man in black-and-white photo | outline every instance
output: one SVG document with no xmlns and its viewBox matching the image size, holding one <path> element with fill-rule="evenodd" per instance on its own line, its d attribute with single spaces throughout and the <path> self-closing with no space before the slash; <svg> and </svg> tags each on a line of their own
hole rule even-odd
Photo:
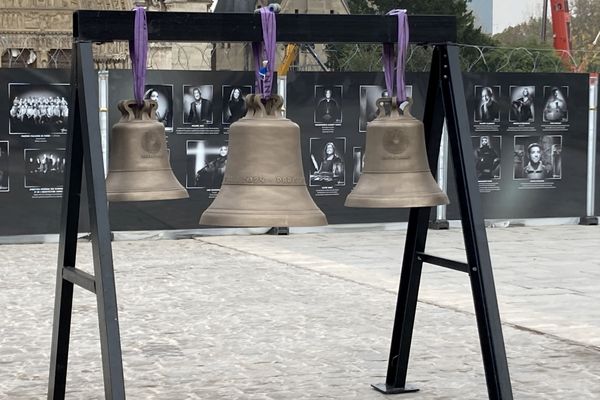
<svg viewBox="0 0 600 400">
<path fill-rule="evenodd" d="M 498 122 L 500 119 L 500 109 L 495 97 L 492 87 L 485 87 L 481 88 L 479 105 L 477 110 L 476 117 L 476 122 L 485 122 L 483 123 Z M 499 87 L 496 88 L 499 90 Z"/>
<path fill-rule="evenodd" d="M 212 86 L 208 85 L 202 86 L 184 86 L 184 123 L 199 126 L 197 125 L 211 124 L 213 123 L 212 100 Z"/>
<path fill-rule="evenodd" d="M 213 158 L 201 169 L 196 173 L 195 184 L 198 187 L 214 188 L 216 189 L 221 187 L 226 169 L 228 150 L 228 146 L 221 146 L 219 149 L 219 153 Z"/>
<path fill-rule="evenodd" d="M 224 141 L 218 140 L 188 140 L 186 144 L 186 188 L 214 190 L 221 187 L 227 165 L 228 146 Z"/>
<path fill-rule="evenodd" d="M 542 156 L 542 148 L 540 144 L 535 142 L 530 144 L 527 148 L 527 153 L 526 153 L 528 161 L 524 168 L 523 173 L 524 177 L 531 179 L 544 179 L 548 177 L 552 177 L 552 165 L 544 163 Z"/>
<path fill-rule="evenodd" d="M 334 89 L 330 87 L 325 88 L 317 86 L 315 89 L 315 97 L 317 101 L 314 120 L 316 124 L 339 124 L 342 122 L 341 115 L 341 103 L 340 105 L 341 89 L 340 85 L 335 87 L 336 91 L 334 95 Z"/>
<path fill-rule="evenodd" d="M 499 167 L 501 160 L 499 154 L 493 147 L 489 136 L 481 136 L 479 139 L 479 146 L 475 151 L 476 169 L 479 180 L 489 180 L 500 177 Z"/>
</svg>

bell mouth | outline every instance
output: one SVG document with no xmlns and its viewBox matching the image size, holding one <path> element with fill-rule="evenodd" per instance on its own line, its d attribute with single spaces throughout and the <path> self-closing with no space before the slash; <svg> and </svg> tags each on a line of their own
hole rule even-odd
<svg viewBox="0 0 600 400">
<path fill-rule="evenodd" d="M 449 204 L 449 200 L 447 196 L 440 188 L 429 171 L 420 171 L 416 172 L 374 173 L 363 173 L 360 177 L 359 182 L 344 202 L 346 207 L 367 208 L 399 208 L 430 207 Z"/>
<path fill-rule="evenodd" d="M 106 182 L 107 197 L 109 202 L 147 201 L 171 200 L 189 198 L 188 192 L 179 182 L 170 169 L 157 169 L 155 170 L 123 171 L 111 171 L 107 177 Z M 152 183 L 150 186 L 148 182 Z"/>
<path fill-rule="evenodd" d="M 202 225 L 221 226 L 236 227 L 296 227 L 319 226 L 327 225 L 327 220 L 322 212 L 309 211 L 303 210 L 281 211 L 269 211 L 268 213 L 244 210 L 229 210 L 222 209 L 206 211 L 201 217 L 199 224 Z"/>
<path fill-rule="evenodd" d="M 186 190 L 176 189 L 178 190 L 147 191 L 133 192 L 115 192 L 107 193 L 108 202 L 124 202 L 147 201 L 175 200 L 188 198 L 189 196 Z"/>
<path fill-rule="evenodd" d="M 403 196 L 398 196 L 394 197 L 381 195 L 369 195 L 351 194 L 346 200 L 344 206 L 352 208 L 402 208 L 425 207 L 431 207 L 449 204 L 449 200 L 444 192 L 432 194 L 428 193 L 414 193 Z"/>
<path fill-rule="evenodd" d="M 218 196 L 202 215 L 200 219 L 200 225 L 209 225 L 239 227 L 282 227 L 305 226 L 318 226 L 327 225 L 326 215 L 316 206 L 305 186 L 250 185 L 233 185 L 223 184 Z"/>
</svg>

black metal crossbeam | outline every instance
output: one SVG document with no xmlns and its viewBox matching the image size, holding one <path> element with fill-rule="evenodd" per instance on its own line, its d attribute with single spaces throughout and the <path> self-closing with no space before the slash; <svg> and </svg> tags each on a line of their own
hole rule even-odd
<svg viewBox="0 0 600 400">
<path fill-rule="evenodd" d="M 447 268 L 462 272 L 469 273 L 469 265 L 465 263 L 452 260 L 444 258 L 431 255 L 421 252 L 417 252 L 417 260 L 421 262 L 436 265 Z"/>
<path fill-rule="evenodd" d="M 88 273 L 79 269 L 72 267 L 64 267 L 62 271 L 63 279 L 68 281 L 81 287 L 93 293 L 96 293 L 96 288 L 95 277 Z"/>
<path fill-rule="evenodd" d="M 277 42 L 317 43 L 397 43 L 397 16 L 364 15 L 281 14 L 277 16 Z M 205 42 L 244 42 L 263 41 L 260 15 L 250 14 L 186 13 L 181 12 L 147 12 L 148 39 L 152 41 Z M 97 42 L 133 40 L 134 24 L 134 13 L 127 11 L 86 11 L 75 11 L 73 19 L 73 34 L 76 39 Z M 409 16 L 410 41 L 414 43 L 435 43 L 456 41 L 456 16 Z"/>
</svg>

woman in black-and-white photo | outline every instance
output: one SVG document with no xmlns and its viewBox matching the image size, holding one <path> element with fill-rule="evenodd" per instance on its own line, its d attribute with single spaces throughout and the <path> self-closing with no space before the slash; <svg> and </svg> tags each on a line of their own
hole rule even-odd
<svg viewBox="0 0 600 400">
<path fill-rule="evenodd" d="M 531 86 L 522 86 L 520 87 L 511 87 L 512 93 L 511 109 L 510 114 L 510 121 L 514 122 L 525 123 L 534 122 L 535 118 L 534 101 L 535 87 Z"/>
<path fill-rule="evenodd" d="M 145 85 L 146 90 L 144 96 L 145 99 L 155 101 L 157 104 L 155 115 L 158 121 L 164 125 L 166 130 L 172 130 L 173 126 L 172 121 L 172 85 Z"/>
<path fill-rule="evenodd" d="M 234 87 L 229 94 L 229 98 L 226 104 L 224 111 L 223 123 L 231 124 L 244 117 L 247 111 L 245 99 L 241 88 L 237 87 Z"/>
<path fill-rule="evenodd" d="M 311 158 L 315 171 L 311 176 L 311 183 L 319 183 L 323 185 L 343 185 L 345 182 L 345 171 L 343 158 L 343 154 L 339 152 L 334 142 L 328 140 L 322 148 L 318 157 L 311 153 Z"/>
<path fill-rule="evenodd" d="M 567 103 L 563 91 L 557 87 L 551 87 L 547 96 L 545 106 L 543 112 L 543 120 L 546 122 L 564 122 L 568 121 L 567 108 Z M 544 90 L 546 92 L 547 87 L 545 87 Z"/>
</svg>

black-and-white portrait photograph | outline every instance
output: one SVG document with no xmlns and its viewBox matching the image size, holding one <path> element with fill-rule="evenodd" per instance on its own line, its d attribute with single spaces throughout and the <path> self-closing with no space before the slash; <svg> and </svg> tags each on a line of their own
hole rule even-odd
<svg viewBox="0 0 600 400">
<path fill-rule="evenodd" d="M 511 98 L 510 107 L 509 119 L 511 122 L 522 123 L 530 123 L 535 121 L 535 111 L 534 106 L 535 90 L 535 86 L 510 86 L 510 94 Z"/>
<path fill-rule="evenodd" d="M 9 153 L 9 141 L 0 141 L 0 192 L 7 192 L 10 190 L 9 167 L 9 159 L 8 161 Z"/>
<path fill-rule="evenodd" d="M 68 98 L 69 84 L 32 84 L 10 83 L 9 88 L 9 134 L 65 134 L 67 130 L 69 110 Z"/>
<path fill-rule="evenodd" d="M 481 136 L 472 136 L 472 141 L 476 166 L 476 170 L 479 181 L 486 181 L 501 178 L 501 147 L 502 140 L 501 136 L 495 135 L 483 135 Z"/>
<path fill-rule="evenodd" d="M 315 104 L 314 121 L 315 125 L 319 126 L 326 125 L 335 125 L 340 126 L 342 123 L 342 112 L 343 90 L 343 85 L 338 85 L 330 86 L 316 85 L 314 88 L 314 96 Z"/>
<path fill-rule="evenodd" d="M 150 100 L 157 102 L 158 106 L 156 113 L 157 120 L 163 124 L 165 128 L 165 131 L 173 131 L 173 85 L 145 85 L 145 91 L 144 98 Z"/>
<path fill-rule="evenodd" d="M 227 163 L 228 147 L 227 143 L 218 144 L 213 141 L 199 140 L 188 140 L 186 143 L 187 169 L 186 178 L 186 188 L 192 188 L 219 189 L 222 184 Z"/>
<path fill-rule="evenodd" d="M 569 88 L 566 86 L 544 86 L 544 95 L 545 103 L 543 113 L 543 122 L 552 122 L 557 123 L 568 122 L 568 114 L 567 101 Z"/>
<path fill-rule="evenodd" d="M 345 185 L 345 170 L 344 157 L 346 149 L 346 138 L 329 138 L 325 139 L 317 138 L 310 138 L 310 156 L 311 160 L 310 177 L 310 186 L 318 186 L 325 187 Z"/>
<path fill-rule="evenodd" d="M 357 184 L 362 172 L 364 165 L 364 153 L 362 147 L 353 147 L 353 184 Z"/>
<path fill-rule="evenodd" d="M 386 89 L 382 86 L 374 85 L 360 85 L 360 104 L 359 127 L 359 132 L 366 132 L 367 127 L 367 123 L 375 119 L 379 114 L 379 109 L 376 104 L 378 99 L 384 97 L 390 97 L 390 95 Z M 406 85 L 406 91 L 407 97 L 412 97 L 412 85 Z M 384 110 L 388 115 L 390 110 L 386 109 Z"/>
<path fill-rule="evenodd" d="M 224 85 L 222 88 L 223 107 L 222 118 L 222 124 L 231 124 L 242 118 L 246 115 L 247 109 L 245 99 L 246 96 L 252 93 L 252 86 L 249 85 L 245 86 L 236 86 Z"/>
<path fill-rule="evenodd" d="M 543 136 L 515 136 L 514 141 L 514 179 L 528 179 L 532 180 L 555 179 L 561 179 L 562 165 L 561 161 L 562 143 L 562 136 L 558 135 L 545 135 Z"/>
<path fill-rule="evenodd" d="M 214 123 L 213 122 L 213 113 L 212 109 L 213 91 L 213 85 L 197 85 L 199 86 L 183 85 L 183 112 L 184 116 L 183 120 L 185 125 L 200 126 Z"/>
<path fill-rule="evenodd" d="M 500 86 L 475 86 L 474 89 L 475 90 L 476 108 L 474 111 L 474 121 L 481 123 L 496 123 L 500 121 L 500 107 L 498 102 L 501 92 Z"/>
<path fill-rule="evenodd" d="M 45 150 L 44 149 L 24 149 L 25 175 L 25 181 L 24 186 L 27 188 L 54 188 L 63 186 L 66 157 L 65 153 L 65 149 L 59 149 Z"/>
</svg>

